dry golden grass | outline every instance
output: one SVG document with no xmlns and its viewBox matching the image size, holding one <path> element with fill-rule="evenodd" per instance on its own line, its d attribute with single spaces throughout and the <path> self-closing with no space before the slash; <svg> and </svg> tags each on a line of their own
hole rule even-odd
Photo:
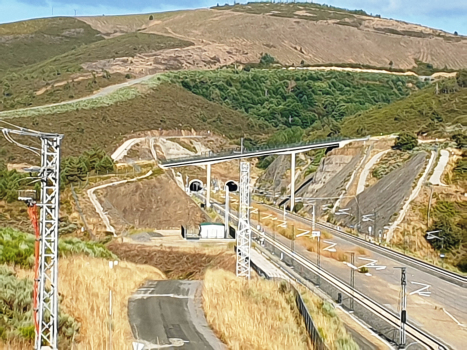
<svg viewBox="0 0 467 350">
<path fill-rule="evenodd" d="M 112 334 L 112 345 L 114 349 L 125 349 L 130 347 L 133 339 L 127 313 L 128 299 L 135 290 L 147 280 L 158 280 L 166 278 L 157 268 L 145 265 L 139 265 L 122 261 L 113 269 L 109 269 L 109 262 L 103 259 L 76 257 L 64 258 L 60 260 L 59 290 L 63 298 L 61 304 L 64 310 L 75 317 L 81 324 L 79 339 L 76 349 L 83 350 L 97 350 L 108 348 L 109 330 L 109 290 L 112 290 L 113 315 L 112 320 L 113 329 Z"/>
<path fill-rule="evenodd" d="M 81 325 L 79 333 L 76 337 L 72 349 L 79 350 L 100 350 L 108 348 L 109 334 L 109 290 L 112 289 L 113 307 L 113 318 L 112 345 L 113 349 L 130 349 L 133 338 L 127 314 L 128 300 L 132 293 L 147 280 L 160 280 L 166 277 L 156 268 L 146 265 L 142 265 L 121 261 L 111 270 L 109 266 L 109 261 L 103 259 L 80 256 L 60 258 L 59 267 L 59 291 L 61 298 L 60 307 L 67 313 L 75 318 Z M 3 345 L 3 349 L 16 350 L 24 349 L 24 344 Z M 22 270 L 17 272 L 18 277 L 26 277 L 33 278 L 32 270 Z"/>
<path fill-rule="evenodd" d="M 286 299 L 286 295 L 280 293 L 278 283 L 259 279 L 253 279 L 249 281 L 237 279 L 234 274 L 223 270 L 208 270 L 205 276 L 203 294 L 203 305 L 208 323 L 220 339 L 232 350 L 243 349 L 256 350 L 269 349 L 292 349 L 296 350 L 307 349 L 307 334 L 302 322 L 292 310 L 290 305 Z"/>
<path fill-rule="evenodd" d="M 336 313 L 332 305 L 324 301 L 320 298 L 303 287 L 299 287 L 300 293 L 309 311 L 315 325 L 326 344 L 330 350 L 344 349 L 349 350 L 355 350 L 359 349 L 358 345 L 354 342 L 352 338 L 346 330 L 342 322 Z"/>
</svg>

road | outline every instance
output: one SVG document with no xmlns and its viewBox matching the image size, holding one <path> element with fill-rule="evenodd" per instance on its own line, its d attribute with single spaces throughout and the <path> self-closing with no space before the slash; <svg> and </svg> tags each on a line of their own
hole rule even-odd
<svg viewBox="0 0 467 350">
<path fill-rule="evenodd" d="M 201 281 L 187 281 L 169 280 L 167 281 L 148 281 L 132 295 L 129 301 L 128 310 L 130 322 L 135 339 L 145 345 L 144 349 L 166 349 L 175 350 L 179 349 L 196 350 L 223 350 L 227 348 L 220 342 L 208 326 L 201 305 Z"/>
<path fill-rule="evenodd" d="M 383 155 L 392 150 L 390 149 L 378 153 L 374 156 L 373 156 L 369 162 L 367 162 L 359 177 L 357 189 L 357 195 L 361 193 L 365 190 L 365 186 L 369 173 L 372 168 L 380 159 Z"/>
<path fill-rule="evenodd" d="M 34 110 L 43 108 L 59 106 L 94 99 L 106 96 L 122 88 L 128 87 L 143 82 L 152 78 L 160 73 L 155 74 L 146 76 L 135 79 L 129 80 L 123 83 L 108 86 L 99 90 L 95 93 L 91 95 L 76 99 L 61 102 L 57 103 L 38 106 L 24 108 L 5 111 L 0 111 L 0 117 L 7 116 L 12 113 L 21 112 L 29 110 Z"/>
<path fill-rule="evenodd" d="M 445 168 L 449 160 L 449 151 L 445 150 L 440 150 L 441 156 L 435 169 L 431 177 L 430 178 L 429 182 L 434 185 L 447 186 L 442 183 L 442 182 L 441 178 Z"/>
<path fill-rule="evenodd" d="M 460 326 L 442 310 L 444 309 L 462 324 L 467 325 L 467 289 L 451 283 L 416 268 L 407 267 L 408 316 L 409 320 L 426 331 L 443 340 L 456 349 L 463 349 L 467 339 L 467 327 Z M 369 268 L 371 276 L 356 273 L 355 288 L 383 305 L 396 312 L 398 310 L 400 283 L 400 270 L 395 268 L 402 264 L 377 252 L 366 249 L 367 254 L 363 255 L 356 254 L 356 265 L 361 266 L 369 262 L 358 258 L 369 258 L 377 261 L 376 266 L 387 266 L 381 271 L 374 268 Z M 346 264 L 330 258 L 321 257 L 321 264 L 324 269 L 344 281 L 349 282 L 350 269 Z M 335 248 L 341 251 L 355 250 L 356 245 L 344 238 L 334 234 L 332 239 L 325 240 L 337 244 Z M 306 250 L 303 246 L 296 244 L 295 250 L 312 261 L 316 261 L 317 255 Z M 423 287 L 412 282 L 421 283 L 431 286 L 427 289 L 432 293 L 429 297 L 421 296 L 416 294 L 409 294 Z M 277 234 L 276 239 L 284 245 L 291 246 L 291 241 L 284 237 Z M 300 222 L 306 225 L 310 225 L 309 220 L 294 216 L 293 220 Z M 282 218 L 284 212 L 272 208 L 268 206 L 268 210 L 276 212 L 278 217 Z M 321 251 L 329 245 L 322 240 L 321 245 Z M 329 231 L 320 227 L 320 231 Z"/>
</svg>

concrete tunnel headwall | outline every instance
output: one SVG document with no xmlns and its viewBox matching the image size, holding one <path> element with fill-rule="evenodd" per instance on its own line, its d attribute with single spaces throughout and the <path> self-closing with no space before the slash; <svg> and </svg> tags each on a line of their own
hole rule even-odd
<svg viewBox="0 0 467 350">
<path fill-rule="evenodd" d="M 238 183 L 236 181 L 232 180 L 228 180 L 225 184 L 228 188 L 230 193 L 231 192 L 237 192 L 239 189 Z"/>
<path fill-rule="evenodd" d="M 203 185 L 202 181 L 198 179 L 194 179 L 189 182 L 189 190 L 193 192 L 198 192 L 202 190 L 204 188 Z"/>
</svg>

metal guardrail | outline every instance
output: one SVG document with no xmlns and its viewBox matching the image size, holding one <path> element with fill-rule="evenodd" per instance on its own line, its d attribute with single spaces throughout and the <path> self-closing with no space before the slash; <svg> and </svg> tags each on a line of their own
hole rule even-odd
<svg viewBox="0 0 467 350">
<path fill-rule="evenodd" d="M 210 152 L 204 152 L 196 155 L 162 160 L 161 164 L 165 165 L 166 164 L 176 163 L 184 161 L 195 160 L 208 160 L 212 158 L 225 157 L 238 154 L 245 154 L 243 155 L 254 154 L 263 151 L 276 151 L 278 152 L 285 151 L 291 148 L 296 148 L 309 146 L 321 144 L 326 143 L 339 142 L 348 140 L 352 140 L 348 138 L 337 137 L 335 138 L 331 138 L 309 141 L 311 142 L 301 142 L 297 143 L 278 146 L 264 146 L 246 149 L 241 152 L 240 148 L 232 149 L 218 152 L 214 153 Z"/>
<path fill-rule="evenodd" d="M 321 226 L 321 227 L 330 231 L 334 234 L 339 235 L 345 239 L 354 240 L 360 245 L 371 250 L 373 250 L 385 256 L 399 261 L 425 272 L 433 274 L 444 280 L 464 288 L 467 288 L 467 277 L 442 268 L 424 261 L 401 253 L 392 249 L 369 242 L 361 238 L 336 229 L 326 224 L 316 222 L 317 227 Z"/>
<path fill-rule="evenodd" d="M 467 276 L 462 275 L 442 268 L 411 256 L 403 254 L 393 249 L 372 243 L 362 238 L 338 229 L 332 224 L 316 221 L 315 226 L 329 231 L 334 234 L 344 239 L 385 256 L 416 268 L 424 272 L 431 273 L 444 280 L 464 288 L 467 288 Z M 312 220 L 294 213 L 288 213 L 288 215 L 295 217 L 299 220 L 312 224 Z M 278 210 L 277 208 L 261 202 L 261 205 L 269 207 L 274 210 Z"/>
</svg>

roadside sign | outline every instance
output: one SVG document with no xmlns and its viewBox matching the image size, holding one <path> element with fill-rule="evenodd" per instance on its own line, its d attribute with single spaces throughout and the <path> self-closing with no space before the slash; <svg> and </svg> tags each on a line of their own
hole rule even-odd
<svg viewBox="0 0 467 350">
<path fill-rule="evenodd" d="M 312 237 L 320 237 L 320 231 L 312 231 Z"/>
</svg>

